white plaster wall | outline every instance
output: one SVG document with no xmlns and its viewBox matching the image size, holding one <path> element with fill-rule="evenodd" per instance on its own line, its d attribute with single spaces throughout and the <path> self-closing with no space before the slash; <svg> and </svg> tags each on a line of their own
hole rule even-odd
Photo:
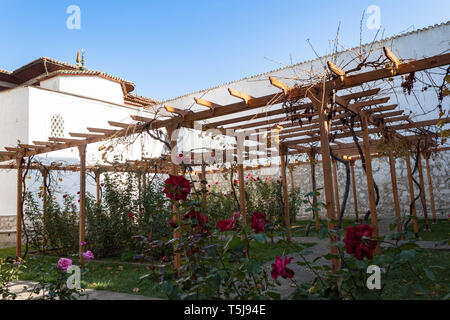
<svg viewBox="0 0 450 320">
<path fill-rule="evenodd" d="M 119 104 L 123 104 L 124 102 L 123 93 L 121 85 L 117 82 L 95 76 L 69 76 L 66 75 L 62 76 L 58 76 L 45 80 L 40 83 L 41 87 L 63 92 L 75 94 L 106 101 Z"/>
<path fill-rule="evenodd" d="M 16 146 L 19 139 L 21 143 L 28 143 L 28 130 L 29 118 L 28 107 L 29 89 L 23 87 L 4 91 L 0 93 L 0 117 L 1 121 L 0 128 L 0 143 L 2 150 L 4 146 Z M 16 175 L 15 171 L 7 170 L 0 170 L 0 215 L 10 215 L 15 213 L 16 209 Z"/>
</svg>

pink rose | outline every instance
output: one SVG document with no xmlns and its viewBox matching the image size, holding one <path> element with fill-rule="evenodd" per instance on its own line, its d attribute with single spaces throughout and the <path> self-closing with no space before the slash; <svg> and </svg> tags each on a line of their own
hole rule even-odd
<svg viewBox="0 0 450 320">
<path fill-rule="evenodd" d="M 82 257 L 89 262 L 90 260 L 94 259 L 94 254 L 90 251 L 89 250 L 87 251 L 86 252 L 82 254 Z"/>
<path fill-rule="evenodd" d="M 67 270 L 72 264 L 72 260 L 67 258 L 60 258 L 57 264 L 57 268 L 63 272 L 65 273 Z"/>
</svg>

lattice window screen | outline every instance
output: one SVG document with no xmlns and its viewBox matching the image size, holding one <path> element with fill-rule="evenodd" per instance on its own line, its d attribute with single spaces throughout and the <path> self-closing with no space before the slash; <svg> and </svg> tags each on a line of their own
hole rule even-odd
<svg viewBox="0 0 450 320">
<path fill-rule="evenodd" d="M 59 114 L 56 114 L 52 116 L 51 121 L 51 136 L 60 138 L 64 137 L 64 121 L 63 117 Z"/>
</svg>

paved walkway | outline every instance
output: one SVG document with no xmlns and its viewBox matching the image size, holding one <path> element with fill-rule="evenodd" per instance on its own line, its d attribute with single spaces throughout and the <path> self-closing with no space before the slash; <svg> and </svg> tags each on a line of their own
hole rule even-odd
<svg viewBox="0 0 450 320">
<path fill-rule="evenodd" d="M 161 299 L 137 295 L 122 293 L 100 290 L 86 289 L 83 294 L 87 294 L 78 298 L 78 300 L 159 300 Z M 27 300 L 30 296 L 30 292 L 36 284 L 36 282 L 26 281 L 17 281 L 10 287 L 12 292 L 17 294 L 16 300 Z M 32 293 L 31 297 L 38 300 L 38 295 Z"/>
<path fill-rule="evenodd" d="M 311 262 L 318 257 L 329 253 L 330 249 L 328 239 L 321 239 L 314 237 L 292 237 L 293 241 L 308 243 L 315 243 L 317 244 L 307 249 L 311 254 L 305 256 L 307 261 Z M 298 254 L 292 254 L 293 260 L 289 266 L 294 272 L 294 280 L 298 283 L 308 282 L 313 280 L 315 276 L 313 272 L 306 266 L 300 266 L 296 263 L 300 261 L 305 262 Z M 295 291 L 295 287 L 290 279 L 277 278 L 282 285 L 275 287 L 283 297 L 289 296 Z M 450 246 L 447 244 L 437 246 L 435 241 L 415 241 L 419 246 L 424 249 L 450 250 Z M 380 234 L 384 235 L 390 233 L 389 229 L 389 225 L 392 224 L 392 220 L 388 219 L 380 219 L 379 224 Z M 317 264 L 322 265 L 326 264 L 330 265 L 330 261 L 321 258 L 314 263 Z M 274 262 L 269 262 L 264 265 L 269 270 L 271 270 L 271 264 Z M 382 244 L 382 246 L 388 246 L 388 244 Z"/>
</svg>

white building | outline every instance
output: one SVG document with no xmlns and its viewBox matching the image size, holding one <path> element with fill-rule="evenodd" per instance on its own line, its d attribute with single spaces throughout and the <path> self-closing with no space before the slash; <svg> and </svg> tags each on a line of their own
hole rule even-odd
<svg viewBox="0 0 450 320">
<path fill-rule="evenodd" d="M 69 132 L 87 132 L 86 127 L 109 128 L 107 121 L 130 122 L 130 114 L 153 117 L 153 113 L 148 109 L 157 101 L 132 94 L 134 83 L 101 72 L 88 70 L 80 65 L 73 65 L 43 57 L 11 72 L 0 69 L 0 147 L 15 146 L 19 143 L 30 144 L 34 141 L 47 141 L 48 137 L 70 138 Z M 0 230 L 5 238 L 15 227 L 16 195 L 16 182 L 17 178 L 15 170 L 0 170 Z M 73 148 L 41 155 L 37 159 L 47 164 L 63 161 L 69 164 L 79 163 L 78 149 Z M 139 159 L 143 156 L 158 156 L 161 151 L 161 145 L 155 142 L 146 144 L 147 149 L 143 150 L 139 141 L 126 154 L 127 159 Z M 69 192 L 76 192 L 79 187 L 78 174 L 67 174 L 61 187 Z M 99 143 L 87 146 L 87 156 L 88 164 L 94 164 L 100 160 Z M 30 187 L 36 189 L 39 183 L 39 172 L 30 172 Z"/>
</svg>

